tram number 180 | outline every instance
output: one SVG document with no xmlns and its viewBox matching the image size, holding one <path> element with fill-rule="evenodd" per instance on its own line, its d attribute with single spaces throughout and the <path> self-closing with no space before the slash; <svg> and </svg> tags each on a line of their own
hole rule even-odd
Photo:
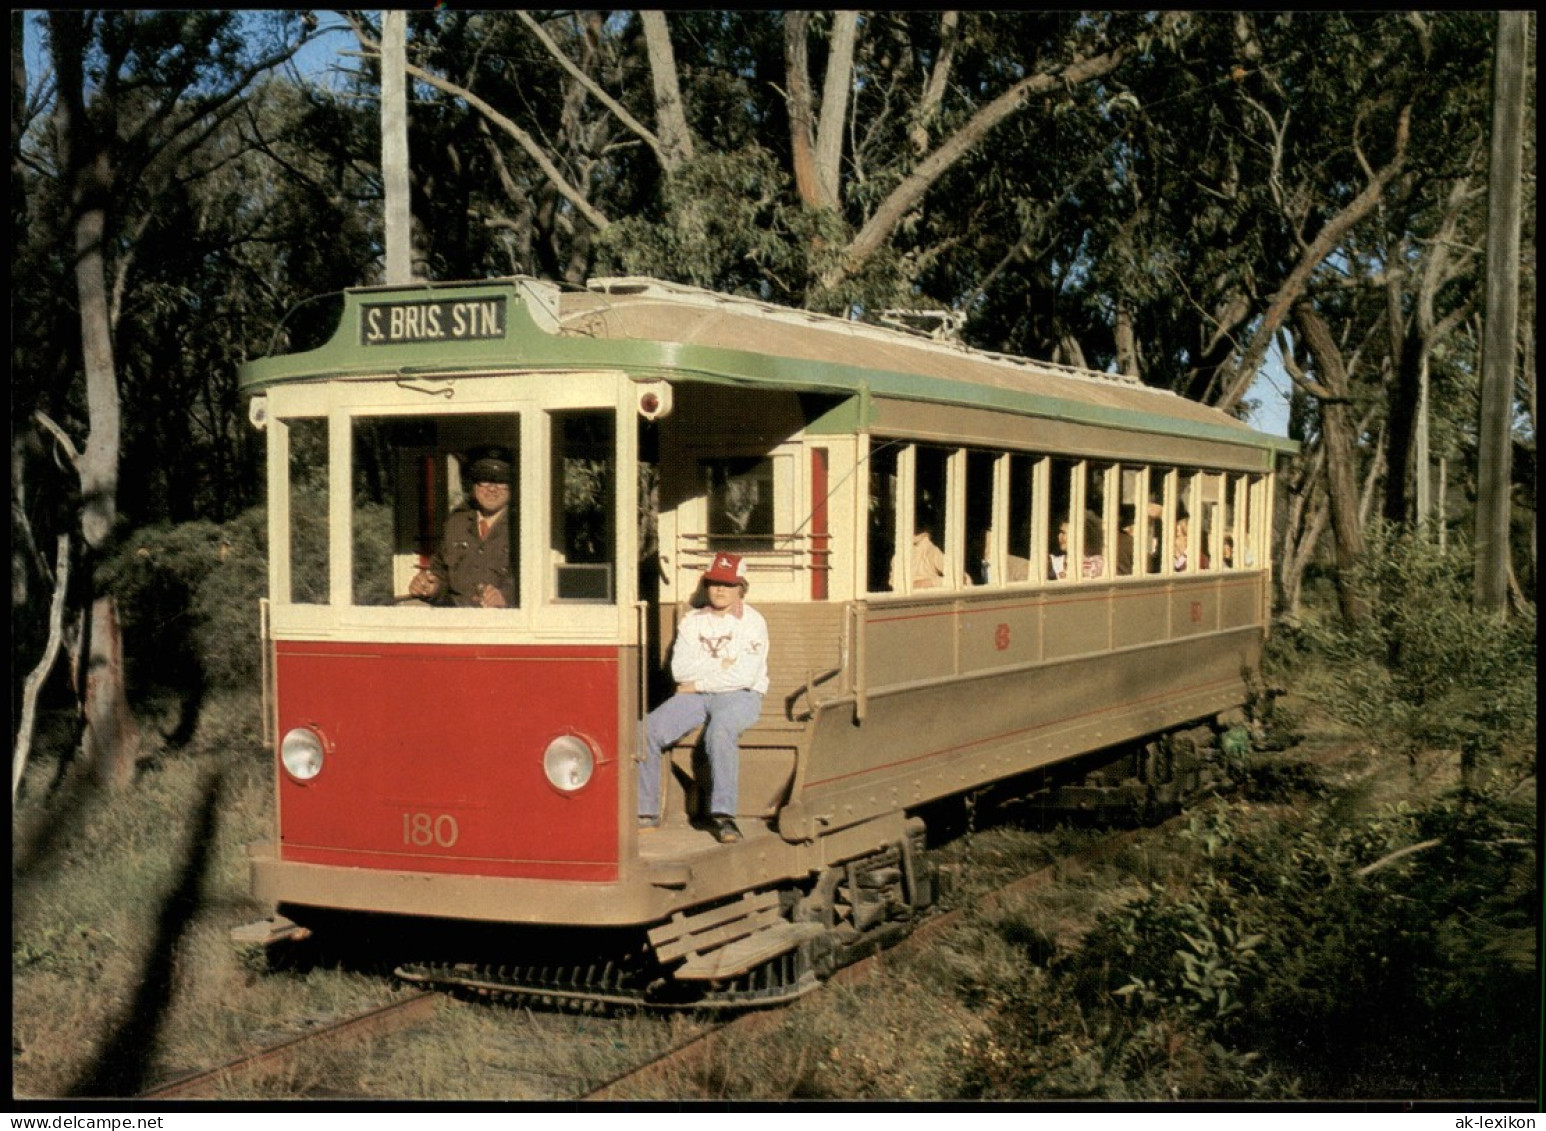
<svg viewBox="0 0 1546 1131">
<path fill-rule="evenodd" d="M 424 849 L 432 845 L 447 849 L 456 845 L 459 835 L 459 829 L 456 819 L 449 814 L 434 815 L 426 812 L 404 812 L 402 816 L 403 832 L 403 844 Z"/>
</svg>

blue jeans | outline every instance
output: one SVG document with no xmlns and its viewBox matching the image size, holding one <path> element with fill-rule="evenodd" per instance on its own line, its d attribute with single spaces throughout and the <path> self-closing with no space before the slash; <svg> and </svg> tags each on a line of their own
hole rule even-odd
<svg viewBox="0 0 1546 1131">
<path fill-rule="evenodd" d="M 641 816 L 652 817 L 661 814 L 661 762 L 663 749 L 696 727 L 706 724 L 705 741 L 710 777 L 710 814 L 734 816 L 738 802 L 739 736 L 760 717 L 762 694 L 747 689 L 728 692 L 674 695 L 649 714 L 643 726 L 643 756 L 638 775 L 639 784 L 638 811 Z"/>
</svg>

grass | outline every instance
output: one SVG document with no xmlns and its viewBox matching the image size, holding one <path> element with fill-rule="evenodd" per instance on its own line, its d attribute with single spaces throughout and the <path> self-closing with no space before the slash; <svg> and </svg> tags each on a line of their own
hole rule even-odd
<svg viewBox="0 0 1546 1131">
<path fill-rule="evenodd" d="M 1328 716 L 1316 701 L 1288 697 L 1230 793 L 1085 872 L 973 915 L 929 947 L 888 953 L 865 981 L 831 985 L 718 1047 L 707 1063 L 651 1084 L 637 1099 L 1145 1101 L 1246 1098 L 1519 1100 L 1535 1095 L 1539 986 L 1534 944 L 1540 873 L 1534 851 L 1533 749 L 1506 746 L 1461 790 L 1456 750 L 1384 750 L 1373 735 Z M 263 912 L 246 894 L 245 844 L 267 833 L 272 791 L 249 696 L 212 695 L 190 742 L 177 752 L 156 752 L 132 787 L 100 794 L 67 781 L 50 791 L 55 767 L 45 755 L 32 768 L 13 821 L 13 1090 L 18 1097 L 59 1097 L 105 1079 L 95 1060 L 105 1049 L 140 1049 L 146 1080 L 215 1063 L 316 1022 L 386 1003 L 405 992 L 388 978 L 339 966 L 270 968 L 259 951 L 232 946 L 227 931 Z M 542 1073 L 566 1073 L 578 1092 L 697 1031 L 694 1018 L 643 1018 L 587 1033 L 571 1019 L 495 1006 L 450 1001 L 413 1041 L 385 1038 L 310 1062 L 287 1077 L 227 1082 L 225 1098 L 363 1097 L 479 1101 L 556 1098 Z M 1099 830 L 1038 827 L 1010 810 L 942 849 L 955 905 L 1093 841 Z M 167 899 L 183 885 L 203 806 L 218 775 L 206 867 L 181 904 Z M 1356 876 L 1398 849 L 1431 840 L 1437 845 Z"/>
<path fill-rule="evenodd" d="M 267 832 L 271 791 L 266 758 L 249 722 L 258 712 L 247 696 L 225 695 L 207 702 L 192 743 L 176 757 L 158 758 L 123 791 L 99 790 L 73 774 L 51 789 L 58 765 L 46 755 L 31 766 L 13 818 L 13 1088 L 18 1096 L 47 1097 L 110 1086 L 136 1064 L 94 1064 L 120 1040 L 142 1061 L 139 1086 L 178 1070 L 209 1065 L 210 1050 L 250 1048 L 263 1031 L 293 1020 L 298 1012 L 348 1012 L 389 999 L 393 989 L 375 980 L 333 971 L 301 979 L 267 976 L 253 956 L 231 945 L 229 928 L 262 916 L 262 909 L 246 895 L 245 845 Z M 195 846 L 208 846 L 201 861 Z"/>
</svg>

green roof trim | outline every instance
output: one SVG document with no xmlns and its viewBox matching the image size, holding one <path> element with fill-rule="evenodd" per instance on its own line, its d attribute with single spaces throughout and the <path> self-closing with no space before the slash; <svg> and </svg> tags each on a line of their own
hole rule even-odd
<svg viewBox="0 0 1546 1131">
<path fill-rule="evenodd" d="M 622 370 L 638 380 L 659 379 L 843 395 L 857 398 L 850 411 L 830 414 L 821 431 L 851 431 L 868 426 L 874 398 L 894 398 L 977 408 L 1143 432 L 1183 436 L 1281 452 L 1298 451 L 1294 441 L 1231 424 L 1185 419 L 1158 411 L 1154 413 L 927 375 L 785 357 L 698 343 L 584 336 L 572 331 L 558 334 L 556 313 L 542 310 L 540 292 L 528 281 L 512 280 L 488 283 L 355 289 L 345 292 L 345 309 L 332 339 L 315 350 L 249 361 L 240 367 L 239 382 L 244 394 L 259 394 L 268 386 L 293 381 L 374 379 L 485 372 L 490 369 L 553 370 L 581 368 Z M 372 346 L 358 340 L 364 308 L 371 304 L 443 304 L 505 299 L 503 336 L 457 342 L 432 338 Z"/>
</svg>

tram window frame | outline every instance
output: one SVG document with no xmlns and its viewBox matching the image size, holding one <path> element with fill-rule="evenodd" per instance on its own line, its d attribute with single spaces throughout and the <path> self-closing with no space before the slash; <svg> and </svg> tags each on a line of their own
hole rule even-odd
<svg viewBox="0 0 1546 1131">
<path fill-rule="evenodd" d="M 467 474 L 468 460 L 480 447 L 499 446 L 512 452 L 512 480 L 505 520 L 509 525 L 511 595 L 503 607 L 460 606 L 490 615 L 521 609 L 524 602 L 522 552 L 524 548 L 522 495 L 524 431 L 529 410 L 430 412 L 406 410 L 396 406 L 363 406 L 338 418 L 345 431 L 348 466 L 349 581 L 345 604 L 358 609 L 422 605 L 444 611 L 452 606 L 413 599 L 407 589 L 413 576 L 428 565 L 445 545 L 446 527 L 456 514 L 473 508 L 473 485 Z M 361 524 L 360 480 L 373 474 L 390 478 L 390 539 L 385 577 L 391 596 L 363 600 L 361 585 L 381 582 L 382 565 L 362 559 L 362 550 L 375 552 Z M 427 502 L 422 486 L 416 495 L 405 497 L 410 485 L 403 477 L 409 463 L 429 456 L 445 471 L 442 481 L 432 488 L 445 513 L 436 531 L 412 531 Z M 394 444 L 386 464 L 372 470 L 360 458 L 363 430 L 389 426 L 403 430 L 415 425 L 428 429 L 434 440 L 387 441 Z M 384 494 L 389 488 L 379 482 L 373 490 Z M 429 546 L 413 545 L 421 537 L 427 538 Z"/>
<path fill-rule="evenodd" d="M 936 444 L 923 444 L 872 437 L 868 479 L 865 582 L 870 596 L 901 596 L 955 591 L 971 585 L 964 568 L 964 527 L 967 449 Z M 943 562 L 941 575 L 924 579 L 934 584 L 919 584 L 912 567 L 915 542 L 919 525 L 924 525 Z"/>
<path fill-rule="evenodd" d="M 754 556 L 773 550 L 778 532 L 778 468 L 774 453 L 719 454 L 698 457 L 696 463 L 704 505 L 703 525 L 706 550 L 710 554 L 725 552 Z M 739 529 L 723 529 L 723 517 L 731 514 L 728 496 L 732 488 L 744 486 L 754 489 L 752 502 L 746 513 L 746 525 Z"/>
<path fill-rule="evenodd" d="M 963 525 L 964 573 L 971 586 L 999 586 L 1003 583 L 1004 555 L 1004 518 L 999 512 L 1005 508 L 1004 476 L 1007 459 L 1005 453 L 971 447 L 961 452 L 964 477 L 961 512 Z"/>
<path fill-rule="evenodd" d="M 1081 510 L 1083 517 L 1081 536 L 1079 581 L 1107 581 L 1113 576 L 1112 547 L 1112 533 L 1115 528 L 1116 499 L 1112 490 L 1112 481 L 1117 465 L 1101 461 L 1085 460 L 1081 478 L 1084 488 Z"/>
<path fill-rule="evenodd" d="M 1151 502 L 1158 496 L 1161 512 L 1155 576 L 1171 577 L 1175 572 L 1175 527 L 1179 492 L 1178 471 L 1175 467 L 1151 468 L 1150 491 Z M 1158 472 L 1158 482 L 1157 487 L 1154 471 Z"/>
<path fill-rule="evenodd" d="M 545 572 L 549 604 L 614 605 L 617 599 L 618 561 L 617 481 L 619 462 L 616 412 L 610 408 L 572 408 L 548 409 L 549 506 L 544 526 L 546 555 L 550 569 Z M 600 504 L 592 509 L 601 512 L 601 539 L 604 544 L 602 561 L 571 561 L 571 500 L 568 493 L 569 471 L 560 465 L 571 459 L 605 463 L 596 495 Z M 569 438 L 560 436 L 561 427 L 586 417 L 605 423 L 606 439 L 579 443 L 588 454 L 575 457 Z M 601 594 L 585 591 L 599 582 Z"/>
<path fill-rule="evenodd" d="M 1221 551 L 1220 570 L 1235 570 L 1240 568 L 1241 539 L 1240 534 L 1240 500 L 1242 475 L 1235 473 L 1224 473 L 1224 498 L 1222 514 L 1223 537 L 1220 544 Z M 1221 552 L 1226 539 L 1234 552 L 1226 558 Z"/>
<path fill-rule="evenodd" d="M 1242 546 L 1237 542 L 1237 552 L 1241 553 L 1242 569 L 1266 569 L 1269 552 L 1269 476 L 1251 473 L 1248 478 L 1248 508 L 1245 516 L 1246 528 Z"/>
<path fill-rule="evenodd" d="M 1006 586 L 1041 583 L 1046 576 L 1044 508 L 1037 505 L 1045 500 L 1044 476 L 1046 459 L 1028 452 L 1010 452 L 1003 461 L 1003 479 L 1006 489 L 1003 511 L 1006 534 L 1003 545 L 1005 568 L 1003 582 Z"/>
<path fill-rule="evenodd" d="M 1082 505 L 1082 461 L 1065 457 L 1053 457 L 1049 459 L 1046 519 L 1045 581 L 1052 582 L 1078 581 L 1078 572 L 1072 564 L 1079 561 L 1083 541 L 1079 523 L 1072 521 Z M 1056 575 L 1052 558 L 1060 552 L 1064 560 L 1064 571 L 1061 578 Z M 1059 524 L 1067 526 L 1064 544 L 1059 545 Z"/>
<path fill-rule="evenodd" d="M 1172 572 L 1189 575 L 1200 572 L 1199 552 L 1200 548 L 1200 533 L 1201 473 L 1194 468 L 1176 469 L 1176 488 L 1174 516 L 1170 528 L 1179 535 L 1179 523 L 1184 519 L 1187 523 L 1185 546 L 1172 546 L 1171 556 Z M 1181 564 L 1176 566 L 1179 557 Z"/>
<path fill-rule="evenodd" d="M 866 516 L 865 593 L 878 596 L 898 593 L 895 564 L 898 554 L 898 535 L 902 510 L 903 457 L 910 445 L 871 435 L 865 460 L 867 467 Z"/>
<path fill-rule="evenodd" d="M 958 512 L 956 482 L 959 475 L 959 450 L 932 444 L 913 444 L 911 448 L 910 471 L 911 491 L 907 506 L 911 519 L 907 531 L 904 583 L 907 592 L 954 589 L 960 574 L 959 540 L 955 534 L 955 517 Z M 940 576 L 920 579 L 912 568 L 914 547 L 921 529 L 926 529 L 932 543 L 943 559 Z"/>
<path fill-rule="evenodd" d="M 1140 469 L 1130 464 L 1122 464 L 1117 467 L 1117 510 L 1116 553 L 1111 575 L 1117 578 L 1131 577 L 1142 572 L 1139 562 L 1138 548 L 1141 531 L 1138 501 L 1141 495 Z"/>
<path fill-rule="evenodd" d="M 332 471 L 329 455 L 330 433 L 328 417 L 320 414 L 285 418 L 274 422 L 275 436 L 283 435 L 285 469 L 283 486 L 287 546 L 286 569 L 274 595 L 284 605 L 323 607 L 331 605 L 332 544 L 330 515 Z M 306 499 L 298 508 L 296 482 L 303 477 L 320 483 L 320 499 Z M 297 433 L 316 431 L 317 435 L 297 443 Z M 305 494 L 316 495 L 315 489 Z"/>
</svg>

